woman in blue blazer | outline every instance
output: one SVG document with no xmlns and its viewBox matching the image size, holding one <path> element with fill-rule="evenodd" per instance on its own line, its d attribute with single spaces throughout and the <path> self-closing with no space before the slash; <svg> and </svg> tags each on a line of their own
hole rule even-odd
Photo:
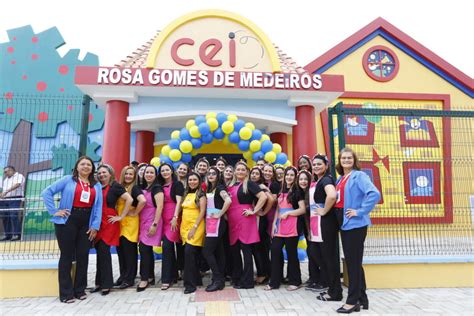
<svg viewBox="0 0 474 316">
<path fill-rule="evenodd" d="M 77 161 L 74 167 L 72 176 L 68 175 L 48 186 L 42 193 L 45 206 L 52 217 L 50 221 L 55 224 L 55 231 L 60 251 L 58 269 L 60 300 L 65 303 L 73 303 L 76 298 L 82 300 L 87 298 L 85 291 L 87 284 L 87 274 L 89 249 L 100 227 L 102 211 L 102 187 L 94 178 L 95 167 L 93 161 L 88 156 L 82 156 Z M 71 269 L 74 258 L 76 262 L 76 273 L 74 283 L 71 277 Z M 62 193 L 58 208 L 54 202 L 54 197 L 58 193 Z"/>
<path fill-rule="evenodd" d="M 370 179 L 360 168 L 357 156 L 351 148 L 343 148 L 339 154 L 336 169 L 341 176 L 336 183 L 337 198 L 335 208 L 338 221 L 341 226 L 341 237 L 345 259 L 347 267 L 349 279 L 348 297 L 345 304 L 336 311 L 339 313 L 350 313 L 360 310 L 361 304 L 364 309 L 368 309 L 368 299 L 366 293 L 366 285 L 364 271 L 362 266 L 364 246 L 364 242 L 367 234 L 367 228 L 371 223 L 369 214 L 374 208 L 380 199 L 380 193 Z"/>
</svg>

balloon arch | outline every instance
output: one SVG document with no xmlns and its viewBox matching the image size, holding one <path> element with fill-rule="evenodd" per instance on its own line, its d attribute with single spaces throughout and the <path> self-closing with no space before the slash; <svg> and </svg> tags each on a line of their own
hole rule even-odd
<svg viewBox="0 0 474 316">
<path fill-rule="evenodd" d="M 198 153 L 203 144 L 209 144 L 215 141 L 220 141 L 224 144 L 234 146 L 242 152 L 244 157 L 250 165 L 254 165 L 257 160 L 262 158 L 273 164 L 287 166 L 291 164 L 288 158 L 287 154 L 283 153 L 280 145 L 271 141 L 269 136 L 256 129 L 253 123 L 244 121 L 233 114 L 209 112 L 205 115 L 199 115 L 194 118 L 187 121 L 184 128 L 180 130 L 174 130 L 171 134 L 171 140 L 161 150 L 160 156 L 152 159 L 151 164 L 158 165 L 162 162 L 166 162 L 171 164 L 176 168 L 182 163 L 189 163 L 194 155 Z"/>
</svg>

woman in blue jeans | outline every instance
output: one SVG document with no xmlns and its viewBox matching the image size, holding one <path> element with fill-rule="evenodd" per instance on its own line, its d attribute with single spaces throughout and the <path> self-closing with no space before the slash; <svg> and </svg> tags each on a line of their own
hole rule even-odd
<svg viewBox="0 0 474 316">
<path fill-rule="evenodd" d="M 74 167 L 72 176 L 68 175 L 47 187 L 42 193 L 45 206 L 52 217 L 50 221 L 55 224 L 55 231 L 60 251 L 58 269 L 60 300 L 65 303 L 73 303 L 76 299 L 83 300 L 87 298 L 85 291 L 87 284 L 87 273 L 89 253 L 91 242 L 95 237 L 100 227 L 102 212 L 102 191 L 101 184 L 94 179 L 95 166 L 91 158 L 82 155 L 77 161 Z M 74 282 L 71 277 L 71 269 L 74 258 L 76 262 L 76 273 Z M 54 198 L 57 193 L 61 193 L 59 207 L 55 207 Z"/>
<path fill-rule="evenodd" d="M 366 293 L 366 285 L 364 271 L 362 266 L 363 258 L 364 244 L 367 233 L 367 229 L 371 224 L 369 214 L 374 208 L 380 199 L 380 193 L 370 179 L 360 168 L 357 156 L 353 150 L 346 147 L 340 151 L 336 168 L 337 172 L 342 176 L 336 181 L 336 201 L 334 208 L 338 222 L 341 226 L 341 237 L 345 260 L 347 267 L 349 279 L 348 296 L 345 304 L 336 311 L 339 313 L 350 313 L 360 311 L 360 306 L 364 309 L 368 309 L 368 299 Z"/>
</svg>

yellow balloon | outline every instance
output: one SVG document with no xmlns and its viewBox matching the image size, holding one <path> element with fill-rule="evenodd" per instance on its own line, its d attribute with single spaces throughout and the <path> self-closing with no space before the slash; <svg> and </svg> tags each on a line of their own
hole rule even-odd
<svg viewBox="0 0 474 316">
<path fill-rule="evenodd" d="M 247 160 L 251 160 L 252 158 L 252 154 L 254 154 L 250 151 L 246 151 L 243 153 L 243 157 Z"/>
<path fill-rule="evenodd" d="M 291 163 L 288 159 L 287 162 L 283 165 L 286 167 L 291 166 Z"/>
<path fill-rule="evenodd" d="M 222 124 L 222 130 L 225 134 L 229 134 L 233 132 L 234 130 L 234 125 L 231 121 L 227 121 Z"/>
<path fill-rule="evenodd" d="M 297 248 L 306 249 L 307 247 L 307 243 L 305 238 L 304 238 L 300 240 L 299 241 L 297 247 Z"/>
<path fill-rule="evenodd" d="M 162 247 L 154 246 L 153 247 L 153 251 L 158 254 L 162 254 Z"/>
<path fill-rule="evenodd" d="M 236 115 L 232 114 L 231 114 L 227 116 L 227 120 L 231 122 L 234 122 L 239 119 L 238 118 Z"/>
<path fill-rule="evenodd" d="M 228 140 L 228 135 L 227 135 L 222 139 L 222 143 L 225 145 L 229 145 L 230 143 L 229 138 Z"/>
<path fill-rule="evenodd" d="M 246 140 L 250 139 L 252 135 L 252 131 L 251 129 L 247 127 L 244 127 L 240 129 L 239 134 L 240 138 L 244 140 Z"/>
<path fill-rule="evenodd" d="M 180 160 L 182 156 L 182 154 L 179 150 L 175 149 L 174 149 L 170 151 L 169 155 L 170 159 L 174 162 L 176 162 Z"/>
<path fill-rule="evenodd" d="M 179 139 L 180 135 L 180 131 L 178 130 L 174 130 L 171 134 L 171 138 L 174 139 Z"/>
<path fill-rule="evenodd" d="M 160 165 L 160 158 L 158 157 L 153 157 L 150 162 L 150 164 L 156 167 L 159 167 Z"/>
<path fill-rule="evenodd" d="M 205 117 L 206 117 L 207 121 L 209 118 L 216 118 L 216 114 L 217 115 L 215 112 L 211 112 L 207 113 Z"/>
<path fill-rule="evenodd" d="M 198 126 L 194 125 L 195 126 L 192 126 L 189 130 L 190 135 L 195 138 L 199 138 L 201 135 L 199 131 L 199 130 Z"/>
<path fill-rule="evenodd" d="M 163 146 L 161 150 L 161 154 L 163 154 L 165 156 L 169 156 L 169 154 L 171 150 L 171 149 L 169 145 L 164 145 L 166 146 Z"/>
<path fill-rule="evenodd" d="M 245 128 L 246 127 L 253 131 L 254 129 L 255 131 L 255 125 L 253 123 L 249 122 L 245 124 Z"/>
<path fill-rule="evenodd" d="M 276 160 L 276 154 L 272 151 L 270 151 L 265 154 L 264 158 L 267 162 L 272 163 Z"/>
<path fill-rule="evenodd" d="M 267 134 L 263 134 L 260 140 L 260 142 L 262 142 L 266 140 L 270 140 L 270 138 Z"/>
<path fill-rule="evenodd" d="M 187 121 L 185 125 L 186 129 L 190 130 L 192 126 L 195 126 L 195 120 L 193 119 L 191 119 Z"/>
<path fill-rule="evenodd" d="M 280 146 L 278 143 L 274 143 L 273 146 L 273 147 L 272 151 L 276 153 L 277 154 L 282 152 L 281 144 Z"/>
<path fill-rule="evenodd" d="M 260 150 L 261 146 L 261 144 L 259 140 L 253 140 L 252 142 L 251 140 L 249 147 L 252 152 L 256 152 Z"/>
<path fill-rule="evenodd" d="M 185 140 L 180 142 L 179 149 L 180 147 L 181 152 L 186 153 L 190 153 L 193 149 L 192 143 L 190 142 L 191 141 Z"/>
<path fill-rule="evenodd" d="M 191 152 L 191 155 L 194 156 L 198 154 L 198 150 L 197 149 L 193 149 Z"/>
<path fill-rule="evenodd" d="M 215 131 L 218 128 L 219 124 L 217 120 L 217 119 L 210 117 L 212 118 L 207 119 L 207 123 L 209 126 L 211 131 Z"/>
</svg>

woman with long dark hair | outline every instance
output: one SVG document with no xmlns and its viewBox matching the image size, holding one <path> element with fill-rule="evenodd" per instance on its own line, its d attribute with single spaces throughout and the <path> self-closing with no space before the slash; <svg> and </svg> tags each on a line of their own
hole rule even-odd
<svg viewBox="0 0 474 316">
<path fill-rule="evenodd" d="M 97 254 L 97 265 L 95 283 L 95 287 L 90 293 L 101 291 L 101 295 L 108 295 L 113 285 L 113 276 L 112 263 L 110 251 L 110 246 L 119 246 L 120 232 L 120 221 L 126 216 L 133 201 L 131 196 L 119 182 L 115 181 L 115 173 L 112 167 L 106 164 L 101 164 L 97 170 L 97 177 L 102 186 L 102 191 L 103 199 L 101 227 L 95 239 L 95 247 Z M 119 199 L 123 199 L 125 203 L 121 215 L 118 215 L 115 207 Z"/>
<path fill-rule="evenodd" d="M 184 187 L 182 183 L 176 179 L 172 165 L 166 163 L 162 163 L 159 168 L 158 175 L 159 182 L 162 187 L 164 195 L 164 200 L 162 216 L 163 223 L 162 256 L 162 268 L 161 273 L 162 285 L 161 289 L 166 290 L 175 282 L 177 282 L 179 276 L 178 271 L 182 271 L 184 267 L 178 265 L 178 259 L 182 259 L 183 252 L 183 248 L 181 244 L 180 233 L 180 224 L 181 220 L 178 214 L 184 191 Z M 177 252 L 181 252 L 180 256 Z"/>
<path fill-rule="evenodd" d="M 139 214 L 145 205 L 146 201 L 141 188 L 136 184 L 137 172 L 133 166 L 126 166 L 121 170 L 120 182 L 128 193 L 132 196 L 133 201 L 128 213 L 120 222 L 120 234 L 119 245 L 116 249 L 118 254 L 120 275 L 114 285 L 119 287 L 120 289 L 124 289 L 134 285 L 136 274 L 137 276 L 137 255 L 138 245 L 139 223 Z M 125 202 L 122 198 L 117 201 L 116 208 L 118 215 L 122 215 L 125 207 Z"/>
<path fill-rule="evenodd" d="M 365 239 L 367 234 L 367 230 L 371 223 L 369 214 L 373 210 L 380 199 L 380 193 L 370 179 L 367 174 L 361 171 L 357 156 L 353 150 L 346 147 L 340 151 L 336 168 L 337 172 L 342 176 L 336 181 L 336 191 L 337 195 L 336 202 L 334 206 L 336 215 L 341 231 L 341 237 L 345 260 L 347 266 L 349 281 L 347 302 L 336 311 L 339 313 L 347 313 L 358 312 L 361 305 L 364 309 L 368 309 L 369 304 L 366 292 L 365 274 L 362 265 Z"/>
<path fill-rule="evenodd" d="M 260 240 L 258 229 L 258 218 L 257 213 L 262 210 L 267 199 L 265 194 L 258 185 L 249 180 L 249 170 L 245 162 L 240 161 L 235 164 L 235 183 L 228 187 L 228 192 L 231 198 L 232 204 L 228 211 L 229 237 L 231 247 L 232 257 L 233 272 L 232 276 L 234 288 L 242 288 L 246 289 L 254 287 L 254 283 L 253 274 L 254 274 L 252 253 L 255 246 Z M 242 270 L 242 263 L 241 250 L 244 257 L 244 265 Z"/>
<path fill-rule="evenodd" d="M 224 289 L 225 285 L 225 256 L 223 240 L 225 232 L 227 228 L 226 213 L 231 204 L 231 200 L 226 190 L 222 176 L 217 166 L 209 167 L 207 175 L 207 189 L 206 230 L 206 234 L 203 251 L 203 255 L 207 262 L 212 272 L 212 283 L 206 289 L 207 292 L 211 292 Z"/>
<path fill-rule="evenodd" d="M 202 285 L 202 279 L 200 274 L 198 265 L 199 255 L 204 244 L 205 232 L 205 223 L 204 219 L 206 211 L 206 196 L 201 186 L 201 176 L 196 172 L 191 172 L 188 176 L 186 188 L 181 206 L 182 212 L 182 221 L 180 229 L 181 238 L 184 244 L 185 259 L 184 264 L 184 274 L 183 278 L 185 287 L 184 294 L 189 294 L 195 292 L 198 286 Z"/>
<path fill-rule="evenodd" d="M 305 201 L 304 196 L 297 188 L 296 181 L 297 171 L 295 167 L 286 167 L 282 187 L 277 202 L 278 204 L 273 225 L 273 236 L 271 248 L 271 275 L 270 282 L 265 289 L 268 290 L 277 289 L 281 286 L 283 272 L 282 257 L 282 252 L 283 246 L 285 246 L 288 260 L 288 281 L 289 285 L 286 289 L 290 291 L 297 290 L 301 284 L 301 275 L 297 249 L 299 237 L 303 232 L 304 223 L 300 219 L 305 212 Z"/>
<path fill-rule="evenodd" d="M 144 182 L 142 188 L 146 203 L 140 214 L 139 239 L 140 263 L 140 274 L 141 280 L 137 287 L 137 292 L 143 292 L 150 284 L 155 285 L 154 259 L 153 246 L 161 246 L 162 232 L 162 215 L 164 195 L 163 190 L 158 181 L 157 170 L 153 165 L 147 165 L 144 171 Z"/>
<path fill-rule="evenodd" d="M 87 298 L 85 291 L 87 284 L 87 273 L 89 253 L 91 242 L 95 237 L 100 227 L 102 214 L 102 202 L 101 185 L 94 179 L 95 167 L 91 158 L 83 155 L 75 163 L 72 176 L 68 175 L 48 186 L 42 193 L 45 206 L 52 217 L 50 221 L 54 223 L 56 236 L 60 252 L 58 267 L 59 291 L 60 301 L 64 303 L 73 303 L 76 298 L 83 300 Z M 71 277 L 72 260 L 76 260 L 76 273 L 73 281 Z M 55 206 L 54 197 L 57 193 L 62 193 L 58 208 Z"/>
</svg>

